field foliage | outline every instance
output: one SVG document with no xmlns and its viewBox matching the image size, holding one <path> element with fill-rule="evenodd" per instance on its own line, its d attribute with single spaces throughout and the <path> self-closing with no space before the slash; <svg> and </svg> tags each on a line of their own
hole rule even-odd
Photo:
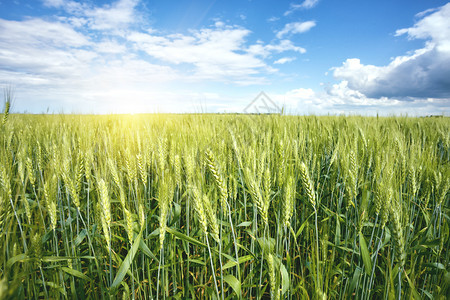
<svg viewBox="0 0 450 300">
<path fill-rule="evenodd" d="M 449 245 L 450 122 L 448 118 L 366 117 L 308 117 L 265 115 L 182 115 L 92 116 L 58 115 L 41 116 L 4 114 L 0 129 L 0 299 L 112 298 L 135 299 L 342 299 L 444 299 L 450 294 Z"/>
</svg>

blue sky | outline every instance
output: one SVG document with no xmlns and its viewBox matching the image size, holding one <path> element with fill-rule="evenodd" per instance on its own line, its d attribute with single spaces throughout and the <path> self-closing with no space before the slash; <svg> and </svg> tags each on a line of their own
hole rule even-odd
<svg viewBox="0 0 450 300">
<path fill-rule="evenodd" d="M 300 114 L 345 114 L 380 115 L 405 114 L 413 115 L 450 114 L 450 1 L 341 1 L 319 0 L 293 1 L 159 1 L 137 0 L 0 0 L 0 86 L 15 88 L 15 111 L 37 113 L 46 112 L 85 113 L 190 112 L 241 112 L 261 90 L 288 112 Z"/>
</svg>

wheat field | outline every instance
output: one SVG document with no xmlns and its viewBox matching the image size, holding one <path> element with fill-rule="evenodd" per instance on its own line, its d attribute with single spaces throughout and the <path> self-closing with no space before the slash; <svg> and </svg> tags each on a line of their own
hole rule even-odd
<svg viewBox="0 0 450 300">
<path fill-rule="evenodd" d="M 291 116 L 267 115 L 111 115 L 107 116 L 71 115 L 9 115 L 5 111 L 0 130 L 0 299 L 358 299 L 445 299 L 450 293 L 449 245 L 450 118 Z"/>
</svg>

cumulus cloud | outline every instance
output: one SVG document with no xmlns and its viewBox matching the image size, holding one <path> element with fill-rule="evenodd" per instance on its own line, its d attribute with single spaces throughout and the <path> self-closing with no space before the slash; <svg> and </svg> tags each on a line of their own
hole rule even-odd
<svg viewBox="0 0 450 300">
<path fill-rule="evenodd" d="M 13 21 L 0 19 L 0 85 L 11 83 L 17 87 L 18 99 L 16 106 L 17 111 L 30 110 L 38 113 L 50 106 L 57 113 L 63 108 L 72 112 L 114 111 L 101 108 L 112 108 L 120 106 L 122 102 L 133 94 L 135 98 L 124 101 L 130 106 L 141 104 L 145 106 L 145 101 L 155 95 L 163 95 L 160 88 L 180 78 L 179 73 L 169 66 L 153 64 L 128 51 L 126 43 L 118 37 L 112 37 L 109 31 L 92 34 L 87 24 L 81 24 L 81 29 L 73 25 L 69 18 L 48 19 L 28 18 L 22 21 Z M 53 5 L 66 5 L 66 1 L 57 2 L 53 1 Z"/>
<path fill-rule="evenodd" d="M 85 11 L 85 15 L 90 19 L 90 27 L 97 30 L 114 29 L 126 27 L 136 18 L 134 10 L 136 5 L 140 1 L 136 0 L 121 0 L 116 2 L 111 5 L 107 5 L 103 7 L 91 9 Z"/>
<path fill-rule="evenodd" d="M 283 14 L 286 16 L 292 13 L 297 10 L 302 9 L 310 9 L 317 5 L 319 1 L 320 0 L 306 0 L 299 4 L 291 3 L 290 8 L 290 9 Z"/>
<path fill-rule="evenodd" d="M 358 58 L 347 59 L 340 67 L 333 68 L 335 78 L 346 81 L 349 88 L 372 98 L 389 97 L 395 97 L 406 100 L 420 97 L 445 98 L 450 99 L 450 3 L 435 10 L 429 10 L 425 13 L 419 14 L 422 18 L 411 27 L 397 30 L 395 35 L 399 36 L 405 34 L 411 39 L 426 39 L 425 46 L 405 55 L 394 58 L 387 66 L 364 65 Z"/>
<path fill-rule="evenodd" d="M 296 46 L 289 40 L 282 40 L 277 44 L 265 44 L 261 42 L 249 46 L 245 51 L 256 56 L 260 56 L 264 58 L 268 57 L 273 53 L 280 53 L 288 51 L 293 51 L 302 54 L 306 53 L 306 49 L 300 46 Z"/>
<path fill-rule="evenodd" d="M 150 73 L 161 74 L 158 78 L 164 78 L 169 81 L 183 73 L 186 81 L 212 80 L 238 84 L 258 84 L 266 82 L 265 75 L 278 71 L 264 61 L 272 55 L 289 51 L 301 53 L 306 53 L 305 49 L 295 45 L 287 39 L 267 44 L 261 41 L 249 45 L 247 38 L 253 32 L 241 27 L 228 25 L 218 20 L 214 26 L 190 31 L 185 34 L 160 34 L 155 30 L 141 30 L 137 10 L 138 0 L 120 0 L 100 6 L 95 6 L 90 2 L 67 0 L 43 0 L 44 5 L 62 10 L 64 14 L 51 21 L 34 18 L 21 21 L 9 21 L 0 19 L 0 31 L 4 33 L 0 37 L 0 61 L 1 69 L 0 80 L 7 78 L 22 78 L 19 82 L 27 81 L 34 84 L 45 82 L 65 82 L 62 78 L 70 78 L 75 82 L 74 77 L 87 78 L 96 72 L 109 78 L 109 72 L 118 73 L 119 66 L 124 69 L 124 73 L 131 74 L 130 70 L 135 70 L 144 80 L 155 81 Z M 144 72 L 138 65 L 146 65 L 151 72 Z M 146 60 L 156 60 L 157 64 L 147 65 Z M 125 82 L 137 76 L 128 76 Z M 134 31 L 127 27 L 133 25 Z M 144 51 L 148 56 L 141 56 Z M 111 31 L 119 29 L 123 31 Z"/>
<path fill-rule="evenodd" d="M 324 94 L 318 94 L 319 98 L 330 101 L 327 103 L 323 102 L 323 107 L 327 110 L 332 110 L 338 113 L 372 115 L 378 114 L 385 115 L 395 115 L 404 114 L 402 115 L 424 116 L 434 114 L 447 114 L 448 100 L 446 99 L 428 97 L 426 98 L 411 98 L 407 101 L 400 97 L 369 97 L 360 92 L 349 87 L 349 83 L 344 80 L 327 88 Z"/>
<path fill-rule="evenodd" d="M 58 112 L 57 106 L 73 112 L 128 112 L 130 107 L 134 110 L 145 111 L 146 105 L 159 107 L 159 102 L 162 98 L 167 108 L 170 102 L 175 111 L 182 111 L 191 105 L 179 100 L 192 93 L 192 89 L 210 82 L 220 82 L 237 86 L 255 84 L 267 84 L 269 76 L 279 71 L 272 66 L 273 56 L 288 53 L 305 53 L 306 49 L 296 45 L 288 39 L 277 39 L 269 43 L 261 41 L 249 43 L 252 31 L 242 27 L 229 25 L 219 20 L 213 25 L 181 33 L 169 33 L 149 28 L 138 11 L 139 0 L 119 0 L 97 6 L 91 1 L 55 0 L 42 0 L 45 6 L 59 11 L 56 15 L 43 18 L 26 18 L 20 21 L 0 20 L 0 84 L 13 83 L 24 102 L 18 101 L 17 107 L 18 111 L 31 110 L 42 112 L 48 105 Z"/>
<path fill-rule="evenodd" d="M 83 71 L 83 67 L 97 55 L 84 49 L 92 44 L 90 39 L 72 29 L 69 25 L 56 22 L 49 22 L 39 19 L 31 19 L 20 22 L 0 19 L 0 32 L 2 32 L 0 39 L 0 70 L 19 73 L 28 77 L 34 74 L 37 79 L 40 78 L 50 82 L 52 78 L 57 78 L 66 77 L 70 74 L 79 74 Z M 30 82 L 42 82 L 39 80 L 34 80 Z M 18 76 L 19 82 L 24 81 Z"/>
<path fill-rule="evenodd" d="M 44 5 L 45 5 L 49 7 L 60 7 L 64 5 L 67 1 L 65 0 L 45 0 L 43 1 Z"/>
<path fill-rule="evenodd" d="M 94 6 L 85 1 L 83 3 L 71 0 L 44 0 L 44 4 L 49 7 L 52 7 L 61 9 L 74 16 L 70 19 L 76 24 L 88 24 L 90 29 L 99 30 L 119 30 L 127 27 L 137 18 L 135 9 L 140 0 L 119 0 L 110 4 L 106 4 L 101 7 Z"/>
<path fill-rule="evenodd" d="M 44 0 L 43 2 L 45 6 L 60 9 L 62 9 L 68 13 L 73 14 L 81 15 L 84 11 L 89 9 L 89 6 L 85 3 L 81 3 L 76 1 L 70 0 Z"/>
<path fill-rule="evenodd" d="M 173 64 L 190 64 L 195 66 L 191 78 L 236 82 L 240 84 L 251 84 L 264 82 L 264 78 L 257 78 L 257 74 L 276 71 L 266 64 L 263 59 L 274 53 L 289 51 L 304 53 L 305 49 L 294 45 L 290 40 L 283 40 L 276 44 L 265 44 L 261 42 L 250 46 L 246 46 L 246 38 L 251 32 L 243 27 L 223 26 L 194 30 L 189 34 L 157 35 L 138 32 L 133 32 L 127 36 L 128 41 L 132 42 L 135 48 L 145 52 L 149 55 L 162 61 Z"/>
<path fill-rule="evenodd" d="M 436 98 L 412 98 L 407 102 L 401 100 L 401 99 L 384 97 L 378 98 L 372 98 L 368 97 L 363 94 L 348 87 L 348 81 L 342 81 L 329 87 L 322 91 L 317 92 L 309 88 L 302 88 L 294 89 L 282 94 L 269 94 L 272 99 L 280 106 L 285 107 L 285 112 L 295 114 L 324 114 L 328 113 L 349 115 L 353 114 L 364 115 L 393 115 L 406 114 L 414 116 L 424 116 L 434 114 L 447 114 L 448 100 Z"/>
<path fill-rule="evenodd" d="M 135 48 L 144 51 L 149 55 L 164 62 L 174 64 L 189 64 L 195 67 L 191 75 L 197 78 L 219 80 L 228 80 L 233 79 L 254 81 L 251 77 L 259 72 L 258 70 L 267 66 L 262 60 L 251 55 L 236 52 L 242 48 L 245 41 L 245 37 L 250 33 L 248 30 L 236 28 L 230 29 L 214 28 L 216 29 L 202 29 L 197 31 L 193 31 L 191 35 L 178 34 L 165 36 L 157 36 L 144 33 L 132 33 L 126 38 L 133 43 Z"/>
<path fill-rule="evenodd" d="M 285 64 L 293 61 L 297 59 L 294 57 L 284 57 L 279 59 L 275 61 L 274 60 L 274 64 Z"/>
<path fill-rule="evenodd" d="M 441 51 L 450 52 L 450 2 L 442 7 L 435 9 L 430 9 L 418 14 L 422 19 L 417 22 L 413 27 L 396 30 L 396 36 L 407 34 L 410 39 L 425 39 L 429 40 Z"/>
<path fill-rule="evenodd" d="M 95 48 L 97 52 L 101 53 L 118 54 L 125 53 L 127 49 L 127 47 L 123 44 L 118 42 L 118 41 L 111 39 L 106 39 L 102 41 L 95 44 Z"/>
<path fill-rule="evenodd" d="M 53 95 L 78 95 L 82 91 L 92 91 L 104 87 L 110 91 L 126 86 L 135 87 L 139 84 L 151 87 L 155 83 L 159 84 L 172 81 L 179 78 L 176 71 L 169 67 L 152 64 L 131 55 L 109 58 L 109 55 L 125 52 L 125 46 L 113 40 L 103 40 L 97 43 L 88 37 L 73 30 L 69 25 L 55 22 L 49 22 L 38 19 L 32 19 L 21 22 L 0 20 L 0 31 L 4 33 L 0 37 L 0 83 L 12 82 L 17 85 L 21 93 L 26 94 L 27 90 L 31 93 L 47 92 L 51 89 Z"/>
<path fill-rule="evenodd" d="M 308 31 L 312 28 L 316 26 L 316 22 L 314 21 L 308 21 L 304 22 L 295 22 L 286 24 L 283 29 L 278 32 L 276 37 L 280 39 L 284 36 L 288 34 L 292 34 L 303 33 Z"/>
<path fill-rule="evenodd" d="M 51 22 L 40 19 L 30 19 L 23 21 L 12 21 L 0 19 L 0 30 L 2 33 L 1 43 L 6 47 L 9 42 L 13 47 L 15 44 L 26 45 L 34 45 L 45 46 L 47 45 L 56 46 L 60 48 L 69 47 L 81 47 L 89 44 L 88 38 L 74 30 L 70 25 L 58 22 Z"/>
</svg>

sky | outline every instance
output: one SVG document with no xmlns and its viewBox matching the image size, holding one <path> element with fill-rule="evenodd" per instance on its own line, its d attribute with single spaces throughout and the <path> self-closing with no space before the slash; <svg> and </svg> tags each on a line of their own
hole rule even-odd
<svg viewBox="0 0 450 300">
<path fill-rule="evenodd" d="M 450 2 L 434 0 L 361 1 L 301 0 L 278 1 L 258 0 L 201 1 L 123 0 L 0 0 L 0 88 L 14 90 L 14 111 L 32 113 L 207 113 L 242 112 L 264 91 L 272 104 L 291 114 L 344 115 L 450 115 Z"/>
</svg>

